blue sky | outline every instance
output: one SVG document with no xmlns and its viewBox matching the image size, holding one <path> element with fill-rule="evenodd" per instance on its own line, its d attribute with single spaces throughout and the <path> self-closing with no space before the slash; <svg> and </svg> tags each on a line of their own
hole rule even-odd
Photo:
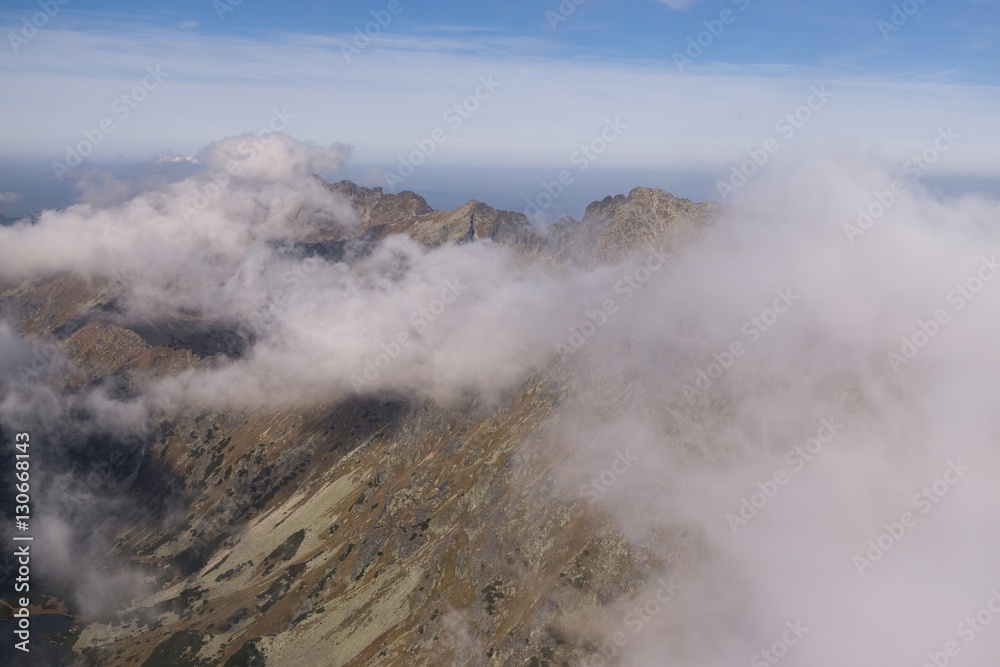
<svg viewBox="0 0 1000 667">
<path fill-rule="evenodd" d="M 684 6 L 680 11 L 655 0 L 586 0 L 554 27 L 546 11 L 559 11 L 559 2 L 478 2 L 399 0 L 403 9 L 386 32 L 414 37 L 435 37 L 482 32 L 539 40 L 539 48 L 565 56 L 589 56 L 599 58 L 665 60 L 721 11 L 728 8 L 741 15 L 738 24 L 703 57 L 702 63 L 836 65 L 860 72 L 954 71 L 970 81 L 990 82 L 995 72 L 999 7 L 989 0 L 925 0 L 909 22 L 885 41 L 876 23 L 891 16 L 894 2 L 863 0 L 796 2 L 792 0 L 701 0 L 672 3 Z M 388 1 L 340 3 L 310 2 L 269 3 L 231 0 L 230 12 L 211 0 L 185 0 L 164 7 L 151 3 L 87 2 L 85 6 L 68 2 L 51 25 L 54 29 L 111 31 L 132 25 L 168 29 L 188 21 L 198 22 L 197 33 L 222 41 L 239 35 L 268 41 L 283 33 L 343 36 L 372 18 L 368 12 L 386 9 Z M 38 1 L 6 1 L 6 23 L 38 10 Z"/>
<path fill-rule="evenodd" d="M 434 188 L 426 173 L 469 166 L 558 170 L 572 165 L 574 151 L 597 138 L 607 120 L 618 118 L 627 128 L 593 165 L 595 170 L 718 171 L 775 135 L 775 121 L 806 103 L 814 86 L 825 86 L 833 95 L 786 144 L 786 152 L 855 146 L 898 161 L 929 144 L 940 127 L 953 126 L 963 137 L 940 172 L 981 176 L 1000 173 L 1000 130 L 994 116 L 1000 100 L 996 77 L 1000 9 L 993 0 L 944 0 L 801 2 L 790 0 L 604 0 L 529 2 L 462 3 L 409 0 L 343 3 L 186 0 L 169 4 L 20 0 L 6 2 L 0 16 L 4 39 L 0 46 L 0 158 L 66 161 L 69 148 L 100 136 L 89 159 L 131 161 L 172 153 L 191 156 L 210 141 L 265 128 L 277 111 L 291 118 L 285 131 L 301 140 L 353 145 L 353 163 L 374 183 L 440 128 L 447 137 L 426 157 L 424 175 L 407 182 Z M 372 12 L 392 18 L 355 51 L 350 46 L 358 31 L 374 20 Z M 458 126 L 447 112 L 481 92 Z M 146 81 L 126 118 L 119 99 Z M 484 77 L 499 84 L 485 96 L 480 84 Z M 22 31 L 33 18 L 41 29 Z M 148 79 L 150 70 L 162 72 L 161 80 Z M 686 50 L 700 36 L 701 50 Z M 46 4 L 51 18 L 38 14 Z"/>
</svg>

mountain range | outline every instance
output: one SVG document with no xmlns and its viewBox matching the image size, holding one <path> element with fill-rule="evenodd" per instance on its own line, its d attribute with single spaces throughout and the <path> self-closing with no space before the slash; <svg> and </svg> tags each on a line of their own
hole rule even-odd
<svg viewBox="0 0 1000 667">
<path fill-rule="evenodd" d="M 640 387 L 616 369 L 575 372 L 576 358 L 553 350 L 546 365 L 494 402 L 475 397 L 450 403 L 388 390 L 332 394 L 304 405 L 275 396 L 270 409 L 223 408 L 158 410 L 144 430 L 122 440 L 77 413 L 34 438 L 60 440 L 57 468 L 86 482 L 80 504 L 99 498 L 109 513 L 93 526 L 106 550 L 93 554 L 93 568 L 113 582 L 120 571 L 134 573 L 118 599 L 105 587 L 109 605 L 82 605 L 59 580 L 48 584 L 41 613 L 58 612 L 74 616 L 75 627 L 57 637 L 69 664 L 113 666 L 500 665 L 604 665 L 646 620 L 639 594 L 650 589 L 669 597 L 665 574 L 697 558 L 698 540 L 681 528 L 645 549 L 623 534 L 617 522 L 590 501 L 605 491 L 600 477 L 567 484 L 554 473 L 575 456 L 559 424 L 567 413 L 605 420 L 666 400 L 668 432 L 683 433 L 692 417 L 682 397 Z M 405 235 L 426 247 L 493 243 L 508 249 L 520 264 L 562 273 L 615 265 L 650 250 L 669 256 L 705 235 L 720 208 L 644 187 L 591 203 L 581 221 L 566 217 L 542 231 L 523 215 L 474 201 L 449 211 L 434 210 L 415 192 L 391 194 L 345 181 L 323 185 L 351 204 L 360 226 L 320 225 L 287 251 L 332 262 L 352 262 L 395 235 Z M 242 358 L 255 343 L 253 326 L 180 310 L 155 321 L 122 320 L 115 276 L 65 273 L 0 283 L 3 316 L 39 354 L 19 369 L 24 380 L 44 379 L 50 392 L 71 398 L 99 386 L 122 400 L 140 395 L 150 382 Z M 609 469 L 618 472 L 634 464 L 625 446 L 605 453 Z M 692 456 L 712 456 L 708 444 L 680 440 Z"/>
</svg>

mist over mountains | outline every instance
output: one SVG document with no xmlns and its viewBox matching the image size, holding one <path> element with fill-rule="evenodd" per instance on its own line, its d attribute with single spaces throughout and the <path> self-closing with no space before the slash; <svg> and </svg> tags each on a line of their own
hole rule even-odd
<svg viewBox="0 0 1000 667">
<path fill-rule="evenodd" d="M 110 177 L 93 179 L 78 204 L 9 226 L 0 246 L 2 429 L 32 433 L 36 580 L 49 606 L 75 616 L 76 626 L 60 638 L 67 665 L 621 665 L 924 664 L 942 654 L 968 665 L 989 665 L 1000 644 L 988 605 L 997 586 L 997 392 L 998 200 L 981 195 L 941 197 L 914 183 L 898 194 L 896 169 L 861 153 L 815 154 L 753 177 L 726 206 L 694 202 L 643 186 L 593 202 L 582 215 L 537 228 L 521 212 L 500 210 L 474 200 L 451 210 L 433 210 L 420 195 L 323 180 L 314 174 L 342 169 L 351 152 L 339 143 L 326 148 L 278 134 L 241 152 L 242 136 L 207 145 L 193 173 L 128 185 Z"/>
</svg>

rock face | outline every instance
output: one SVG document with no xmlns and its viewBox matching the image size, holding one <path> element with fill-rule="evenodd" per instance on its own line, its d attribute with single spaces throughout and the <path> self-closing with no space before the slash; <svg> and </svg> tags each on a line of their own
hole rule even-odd
<svg viewBox="0 0 1000 667">
<path fill-rule="evenodd" d="M 568 453 L 549 430 L 551 414 L 565 399 L 566 368 L 556 362 L 530 379 L 496 409 L 448 408 L 403 397 L 341 397 L 308 407 L 279 407 L 270 411 L 176 412 L 159 414 L 136 473 L 131 467 L 124 489 L 115 474 L 103 482 L 133 502 L 113 537 L 113 551 L 102 561 L 110 572 L 124 564 L 145 570 L 144 595 L 111 619 L 83 617 L 65 646 L 77 664 L 112 666 L 261 665 L 287 667 L 321 665 L 569 665 L 594 655 L 602 638 L 586 628 L 612 602 L 638 594 L 652 571 L 667 569 L 694 546 L 682 539 L 666 550 L 637 551 L 606 518 L 581 501 L 577 491 L 553 485 L 552 471 Z M 525 216 L 472 201 L 452 211 L 434 211 L 412 191 L 392 195 L 344 181 L 328 186 L 354 204 L 369 240 L 401 232 L 429 246 L 490 240 L 531 258 L 565 264 L 611 262 L 649 245 L 670 250 L 695 237 L 714 212 L 712 205 L 696 204 L 647 187 L 590 204 L 582 221 L 562 220 L 547 235 L 535 230 Z M 66 390 L 110 379 L 125 387 L 209 363 L 227 350 L 205 347 L 165 326 L 133 331 L 101 318 L 114 303 L 114 287 L 108 281 L 57 276 L 0 286 L 4 314 L 26 340 L 52 339 L 73 369 L 56 372 L 52 381 Z M 616 392 L 603 378 L 594 382 L 602 392 Z"/>
<path fill-rule="evenodd" d="M 565 218 L 555 223 L 552 230 L 552 244 L 563 259 L 572 262 L 590 264 L 619 261 L 645 247 L 654 247 L 671 252 L 685 243 L 700 237 L 707 222 L 720 213 L 717 205 L 710 203 L 695 203 L 656 189 L 636 187 L 627 195 L 609 196 L 588 206 L 581 221 Z"/>
<path fill-rule="evenodd" d="M 589 205 L 581 221 L 568 217 L 556 222 L 546 234 L 536 230 L 522 213 L 497 210 L 475 199 L 451 211 L 433 211 L 422 197 L 410 191 L 386 195 L 380 187 L 366 189 L 347 180 L 327 186 L 348 199 L 358 212 L 367 234 L 379 238 L 395 233 L 403 233 L 428 246 L 488 239 L 527 254 L 542 254 L 560 263 L 590 265 L 620 261 L 644 247 L 656 247 L 671 252 L 685 243 L 701 237 L 706 224 L 720 213 L 715 203 L 697 203 L 673 196 L 662 190 L 638 187 L 625 195 L 610 196 Z"/>
<path fill-rule="evenodd" d="M 450 211 L 434 211 L 422 197 L 410 191 L 393 194 L 384 194 L 381 187 L 367 188 L 359 186 L 350 181 L 342 181 L 327 187 L 350 200 L 357 211 L 368 234 L 380 238 L 393 234 L 405 234 L 428 246 L 488 239 L 520 249 L 532 249 L 540 243 L 540 237 L 524 214 L 507 211 L 499 211 L 481 202 L 471 200 L 462 206 Z"/>
<path fill-rule="evenodd" d="M 431 208 L 423 198 L 411 191 L 406 191 L 396 194 L 385 194 L 381 187 L 367 188 L 357 185 L 350 181 L 345 180 L 327 186 L 331 191 L 336 192 L 349 200 L 363 222 L 366 229 L 385 227 L 407 221 L 432 212 Z"/>
</svg>

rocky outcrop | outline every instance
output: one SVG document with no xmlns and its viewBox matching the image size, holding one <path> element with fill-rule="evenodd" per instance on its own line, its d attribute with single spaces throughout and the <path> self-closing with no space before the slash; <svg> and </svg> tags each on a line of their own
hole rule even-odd
<svg viewBox="0 0 1000 667">
<path fill-rule="evenodd" d="M 415 240 L 431 247 L 449 243 L 459 243 L 482 239 L 489 239 L 519 250 L 534 250 L 543 240 L 524 214 L 495 209 L 482 202 L 471 200 L 458 208 L 446 211 L 433 210 L 422 197 L 410 191 L 386 195 L 381 187 L 366 188 L 349 181 L 341 181 L 328 187 L 349 200 L 360 216 L 366 233 L 381 238 L 390 234 L 407 234 Z"/>
<path fill-rule="evenodd" d="M 655 248 L 672 252 L 681 246 L 702 236 L 704 227 L 721 212 L 715 203 L 696 203 L 686 199 L 676 197 L 662 190 L 642 187 L 636 187 L 626 195 L 609 196 L 588 205 L 581 221 L 570 218 L 564 218 L 556 222 L 551 229 L 551 243 L 558 257 L 566 261 L 588 264 L 620 261 L 644 248 Z"/>
<path fill-rule="evenodd" d="M 328 189 L 346 198 L 357 212 L 366 229 L 377 227 L 384 227 L 430 213 L 432 209 L 423 198 L 411 191 L 406 191 L 396 194 L 384 194 L 382 187 L 368 188 L 358 185 L 348 180 L 344 180 L 333 184 L 327 184 Z"/>
<path fill-rule="evenodd" d="M 609 196 L 588 206 L 582 219 L 561 218 L 545 234 L 534 228 L 523 213 L 495 209 L 475 199 L 451 211 L 432 210 L 424 199 L 409 191 L 386 195 L 381 187 L 365 188 L 347 180 L 327 186 L 349 200 L 363 221 L 365 233 L 380 238 L 393 233 L 406 234 L 428 246 L 489 239 L 522 253 L 546 257 L 558 263 L 588 265 L 620 261 L 644 248 L 656 247 L 670 252 L 702 236 L 704 227 L 721 211 L 715 203 L 696 203 L 653 188 L 637 187 L 626 195 Z"/>
</svg>

